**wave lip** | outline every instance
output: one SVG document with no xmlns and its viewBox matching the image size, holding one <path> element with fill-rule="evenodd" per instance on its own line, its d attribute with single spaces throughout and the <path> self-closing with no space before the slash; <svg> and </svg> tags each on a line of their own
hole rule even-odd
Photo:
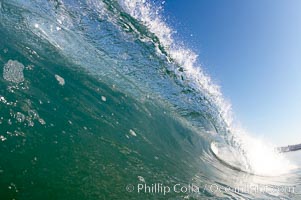
<svg viewBox="0 0 301 200">
<path fill-rule="evenodd" d="M 155 43 L 157 52 L 160 54 L 164 54 L 169 62 L 174 64 L 170 65 L 170 66 L 180 81 L 184 76 L 183 84 L 188 85 L 199 93 L 203 94 L 213 103 L 218 114 L 227 127 L 230 128 L 232 124 L 232 117 L 231 104 L 224 99 L 219 86 L 212 82 L 210 77 L 203 72 L 201 66 L 198 64 L 197 59 L 198 55 L 183 45 L 180 45 L 173 37 L 174 31 L 167 25 L 159 14 L 161 8 L 155 9 L 147 0 L 119 0 L 120 5 L 122 5 L 123 9 L 129 13 L 134 18 L 146 26 L 149 30 L 151 32 L 155 34 L 159 41 L 158 43 Z"/>
</svg>

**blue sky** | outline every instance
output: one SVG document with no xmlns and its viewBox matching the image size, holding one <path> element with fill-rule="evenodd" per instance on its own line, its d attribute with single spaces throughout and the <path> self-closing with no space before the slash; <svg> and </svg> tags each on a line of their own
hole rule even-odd
<svg viewBox="0 0 301 200">
<path fill-rule="evenodd" d="M 164 14 L 167 18 L 168 23 L 177 30 L 180 38 L 199 55 L 199 60 L 205 70 L 222 89 L 225 98 L 231 101 L 237 121 L 253 135 L 259 136 L 276 144 L 283 145 L 294 143 L 301 143 L 301 0 L 254 0 L 250 1 L 242 0 L 167 0 L 164 6 Z"/>
</svg>

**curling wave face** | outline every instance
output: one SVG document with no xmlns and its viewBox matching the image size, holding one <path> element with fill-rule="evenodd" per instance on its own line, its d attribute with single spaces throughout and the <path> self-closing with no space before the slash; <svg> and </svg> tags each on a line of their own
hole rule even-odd
<svg viewBox="0 0 301 200">
<path fill-rule="evenodd" d="M 285 157 L 274 152 L 272 147 L 250 137 L 240 129 L 233 125 L 231 105 L 224 100 L 220 90 L 203 71 L 197 60 L 197 55 L 189 49 L 174 40 L 174 31 L 169 27 L 160 13 L 162 8 L 143 0 L 123 0 L 118 1 L 100 0 L 5 0 L 0 2 L 0 43 L 1 53 L 0 62 L 3 67 L 3 75 L 1 81 L 0 107 L 1 117 L 1 140 L 0 186 L 6 189 L 1 196 L 26 198 L 31 196 L 38 199 L 45 191 L 57 198 L 71 199 L 134 198 L 138 195 L 134 193 L 126 193 L 125 186 L 130 183 L 144 182 L 153 183 L 160 182 L 185 184 L 192 183 L 200 186 L 212 184 L 234 188 L 248 183 L 277 186 L 301 185 L 297 181 L 298 170 Z M 294 194 L 282 192 L 276 193 L 265 191 L 258 193 L 247 192 L 239 193 L 234 191 L 222 192 L 207 191 L 198 193 L 178 193 L 168 194 L 172 198 L 188 197 L 222 199 L 229 195 L 234 198 L 287 198 Z M 23 174 L 16 177 L 12 174 Z M 45 177 L 51 177 L 46 182 Z M 145 196 L 152 197 L 152 193 Z"/>
</svg>

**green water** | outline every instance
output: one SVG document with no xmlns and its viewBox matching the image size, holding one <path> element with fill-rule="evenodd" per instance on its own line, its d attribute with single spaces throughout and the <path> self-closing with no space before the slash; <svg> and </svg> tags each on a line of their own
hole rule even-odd
<svg viewBox="0 0 301 200">
<path fill-rule="evenodd" d="M 258 193 L 226 191 L 216 191 L 215 187 L 233 188 L 248 183 L 260 184 L 272 186 L 293 186 L 300 190 L 299 171 L 279 177 L 262 177 L 243 172 L 225 165 L 214 156 L 210 148 L 211 141 L 223 142 L 227 147 L 232 138 L 227 128 L 224 116 L 214 92 L 205 87 L 208 80 L 201 74 L 197 81 L 168 52 L 160 38 L 123 9 L 122 2 L 117 1 L 75 0 L 64 1 L 20 0 L 0 1 L 0 169 L 0 199 L 65 199 L 80 199 L 229 199 L 299 199 L 299 194 L 283 192 L 279 194 L 264 192 Z M 18 66 L 24 66 L 21 76 L 5 70 L 9 63 L 19 63 Z M 171 190 L 166 193 L 152 190 L 156 184 Z M 200 190 L 184 191 L 190 185 L 196 186 Z"/>
<path fill-rule="evenodd" d="M 24 74 L 26 81 L 21 84 L 8 83 L 1 77 L 1 94 L 9 102 L 14 102 L 14 106 L 1 103 L 1 134 L 7 139 L 1 143 L 0 149 L 1 159 L 0 163 L 1 175 L 1 196 L 6 199 L 105 199 L 105 197 L 116 198 L 137 196 L 137 194 L 126 192 L 126 184 L 138 184 L 140 175 L 149 182 L 175 183 L 188 181 L 191 175 L 197 171 L 193 168 L 197 163 L 194 155 L 200 150 L 201 142 L 193 132 L 182 125 L 165 109 L 154 104 L 153 99 L 145 99 L 142 103 L 120 92 L 117 87 L 109 86 L 87 75 L 78 69 L 68 71 L 67 64 L 58 66 L 54 63 L 31 63 L 20 55 L 15 54 L 9 49 L 7 54 L 2 54 L 1 65 L 5 64 L 5 59 L 14 58 L 26 65 L 33 65 L 32 69 L 25 69 Z M 17 112 L 23 113 L 35 125 L 31 126 L 28 120 L 19 121 L 15 118 Z M 66 82 L 62 87 L 55 78 L 54 74 L 59 74 Z M 37 113 L 38 117 L 32 116 L 31 111 Z M 130 130 L 134 131 L 137 136 L 131 135 Z M 17 88 L 12 91 L 7 89 L 8 87 Z M 39 118 L 44 120 L 45 124 L 39 122 Z M 107 97 L 105 102 L 101 97 Z"/>
</svg>

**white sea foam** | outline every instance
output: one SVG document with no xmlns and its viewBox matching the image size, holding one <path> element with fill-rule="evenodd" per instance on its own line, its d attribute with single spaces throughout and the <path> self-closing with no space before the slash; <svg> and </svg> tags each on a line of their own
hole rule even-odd
<svg viewBox="0 0 301 200">
<path fill-rule="evenodd" d="M 287 173 L 292 170 L 297 169 L 297 166 L 289 161 L 285 156 L 285 154 L 279 153 L 274 145 L 262 139 L 251 137 L 251 136 L 240 131 L 240 142 L 245 155 L 251 168 L 252 173 L 260 175 L 276 176 Z"/>
<path fill-rule="evenodd" d="M 17 61 L 11 60 L 10 60 L 4 65 L 3 72 L 3 78 L 7 81 L 15 83 L 19 83 L 24 81 L 24 76 L 23 72 L 24 68 L 25 68 L 23 64 Z"/>
</svg>

